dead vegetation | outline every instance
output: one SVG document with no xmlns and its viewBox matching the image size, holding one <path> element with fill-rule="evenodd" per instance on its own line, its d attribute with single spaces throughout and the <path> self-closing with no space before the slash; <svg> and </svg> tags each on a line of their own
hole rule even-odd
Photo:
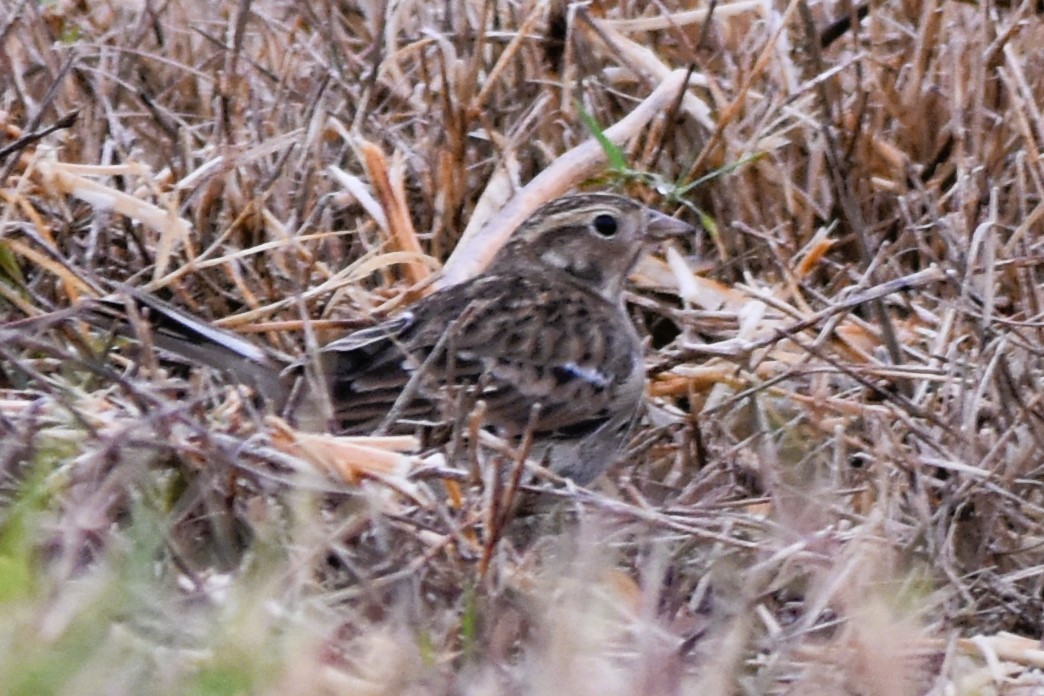
<svg viewBox="0 0 1044 696">
<path fill-rule="evenodd" d="M 770 3 L 593 2 L 208 3 L 174 0 L 159 3 L 12 3 L 0 12 L 0 226 L 2 507 L 0 511 L 0 680 L 13 693 L 576 693 L 1039 694 L 1044 593 L 1044 313 L 1043 25 L 1035 2 Z M 405 305 L 435 282 L 473 274 L 529 209 L 576 186 L 620 189 L 705 226 L 701 236 L 642 263 L 632 288 L 633 315 L 649 339 L 649 411 L 624 460 L 590 492 L 560 487 L 531 519 L 509 521 L 504 500 L 512 453 L 499 457 L 500 472 L 474 470 L 468 437 L 435 452 L 419 444 L 300 435 L 265 414 L 243 389 L 77 322 L 78 303 L 127 283 L 295 356 Z M 584 121 L 586 113 L 627 158 L 614 164 Z"/>
</svg>

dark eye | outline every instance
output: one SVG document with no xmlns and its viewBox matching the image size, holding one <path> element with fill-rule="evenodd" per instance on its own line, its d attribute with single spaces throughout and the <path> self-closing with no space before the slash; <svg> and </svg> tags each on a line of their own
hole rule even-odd
<svg viewBox="0 0 1044 696">
<path fill-rule="evenodd" d="M 607 238 L 611 237 L 617 233 L 618 225 L 616 218 L 609 214 L 602 214 L 596 216 L 593 221 L 593 229 L 600 235 Z"/>
</svg>

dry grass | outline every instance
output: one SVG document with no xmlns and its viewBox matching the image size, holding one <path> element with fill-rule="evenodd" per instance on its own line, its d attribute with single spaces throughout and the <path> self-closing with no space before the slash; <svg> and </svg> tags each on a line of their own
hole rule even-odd
<svg viewBox="0 0 1044 696">
<path fill-rule="evenodd" d="M 343 693 L 1040 694 L 1044 611 L 1044 165 L 1044 28 L 1035 2 L 877 2 L 860 22 L 847 3 L 725 2 L 696 10 L 673 0 L 568 6 L 563 2 L 240 3 L 10 2 L 0 13 L 0 300 L 7 323 L 1 330 L 0 681 L 10 693 Z M 622 462 L 591 491 L 564 490 L 535 518 L 506 524 L 499 478 L 469 471 L 467 448 L 412 456 L 374 447 L 387 444 L 301 436 L 264 417 L 240 390 L 75 322 L 77 302 L 127 282 L 292 355 L 392 311 L 422 293 L 443 261 L 451 278 L 473 273 L 527 209 L 570 188 L 615 186 L 663 208 L 683 206 L 711 232 L 642 264 L 633 286 L 634 315 L 650 338 L 649 415 Z M 627 154 L 628 175 L 611 177 L 581 115 L 586 111 Z M 726 171 L 690 190 L 683 187 L 723 166 Z"/>
</svg>

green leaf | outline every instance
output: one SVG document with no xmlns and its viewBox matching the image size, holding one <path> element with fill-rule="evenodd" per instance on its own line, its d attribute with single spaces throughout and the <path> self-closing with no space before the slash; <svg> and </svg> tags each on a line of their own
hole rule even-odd
<svg viewBox="0 0 1044 696">
<path fill-rule="evenodd" d="M 735 162 L 729 163 L 722 166 L 677 189 L 675 194 L 680 196 L 698 187 L 707 182 L 719 177 L 724 176 L 745 165 L 758 160 L 766 155 L 762 152 L 757 152 L 746 156 Z"/>
<path fill-rule="evenodd" d="M 622 151 L 608 138 L 593 116 L 584 109 L 581 103 L 577 100 L 576 105 L 583 122 L 604 150 L 611 170 L 625 176 L 632 172 Z"/>
<path fill-rule="evenodd" d="M 14 255 L 9 246 L 0 240 L 0 277 L 6 277 L 21 289 L 25 287 L 25 280 L 20 268 Z"/>
</svg>

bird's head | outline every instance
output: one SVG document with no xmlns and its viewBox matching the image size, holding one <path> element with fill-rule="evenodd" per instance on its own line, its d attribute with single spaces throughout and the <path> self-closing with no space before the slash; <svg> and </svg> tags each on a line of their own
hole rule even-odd
<svg viewBox="0 0 1044 696">
<path fill-rule="evenodd" d="M 587 193 L 558 198 L 542 206 L 521 225 L 495 257 L 489 270 L 493 272 L 524 269 L 528 272 L 563 272 L 612 302 L 618 300 L 625 280 L 647 243 L 693 232 L 692 227 L 686 223 L 649 208 L 629 198 L 607 193 Z"/>
</svg>

